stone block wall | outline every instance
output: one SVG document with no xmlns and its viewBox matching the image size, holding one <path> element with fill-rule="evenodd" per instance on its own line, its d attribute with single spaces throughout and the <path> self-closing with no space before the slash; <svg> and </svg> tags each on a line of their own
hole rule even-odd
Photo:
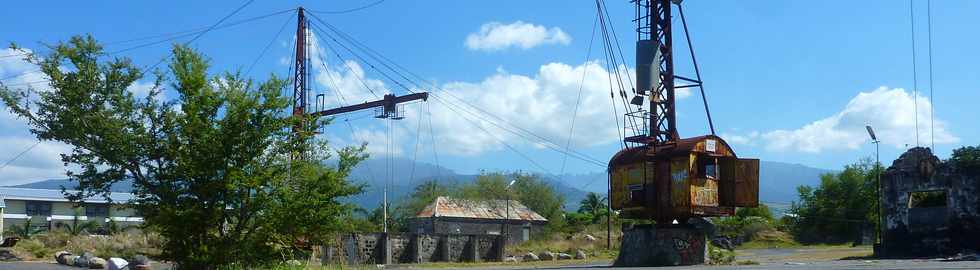
<svg viewBox="0 0 980 270">
<path fill-rule="evenodd" d="M 400 234 L 365 233 L 361 234 L 349 234 L 340 238 L 340 249 L 336 245 L 325 247 L 323 262 L 338 262 L 343 261 L 351 265 L 390 264 L 399 264 L 429 262 L 461 262 L 484 261 L 502 261 L 505 248 L 504 238 L 498 235 L 428 234 Z"/>
<path fill-rule="evenodd" d="M 881 196 L 882 204 L 884 237 L 880 255 L 891 257 L 925 257 L 957 253 L 966 250 L 980 250 L 980 192 L 980 177 L 963 172 L 949 162 L 944 162 L 935 157 L 928 148 L 915 147 L 902 154 L 881 176 L 882 192 Z M 945 192 L 946 201 L 944 206 L 930 207 L 911 207 L 910 200 L 912 192 L 939 191 Z"/>
<path fill-rule="evenodd" d="M 657 227 L 650 225 L 638 225 L 624 232 L 619 254 L 613 266 L 622 267 L 636 267 L 695 265 L 706 263 L 707 255 L 707 236 L 705 232 L 697 228 L 684 226 L 670 227 Z"/>
</svg>

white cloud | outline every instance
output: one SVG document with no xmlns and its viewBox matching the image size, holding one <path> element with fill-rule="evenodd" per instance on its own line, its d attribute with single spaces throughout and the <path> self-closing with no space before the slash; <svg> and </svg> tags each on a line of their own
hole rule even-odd
<svg viewBox="0 0 980 270">
<path fill-rule="evenodd" d="M 465 46 L 471 50 L 494 51 L 502 50 L 512 47 L 517 47 L 523 49 L 529 49 L 541 45 L 555 44 L 566 45 L 571 42 L 571 37 L 559 28 L 555 27 L 548 28 L 544 26 L 527 23 L 521 21 L 517 21 L 509 24 L 503 24 L 499 22 L 490 22 L 482 25 L 479 32 L 469 34 L 465 41 Z"/>
<path fill-rule="evenodd" d="M 502 149 L 502 141 L 514 146 L 525 145 L 536 147 L 544 147 L 504 130 L 484 120 L 488 119 L 513 130 L 515 126 L 528 130 L 562 146 L 567 138 L 570 125 L 570 117 L 573 113 L 580 84 L 583 88 L 571 147 L 593 146 L 618 141 L 615 117 L 623 117 L 613 112 L 607 71 L 597 62 L 588 62 L 577 66 L 559 63 L 552 63 L 541 66 L 536 75 L 528 76 L 508 73 L 500 68 L 496 74 L 477 82 L 451 82 L 443 84 L 437 90 L 427 89 L 431 95 L 427 104 L 413 104 L 404 108 L 405 120 L 395 126 L 396 138 L 405 137 L 403 142 L 395 141 L 395 147 L 405 147 L 404 143 L 414 143 L 414 130 L 419 119 L 428 115 L 419 115 L 419 106 L 429 106 L 432 128 L 439 151 L 461 156 L 469 156 Z M 335 87 L 341 89 L 348 103 L 358 103 L 375 99 L 359 81 L 387 91 L 384 82 L 366 78 L 355 62 L 347 61 L 354 68 L 350 71 L 343 71 L 333 65 L 326 70 L 320 68 L 316 77 L 318 85 L 328 92 L 326 99 L 327 106 L 341 105 L 333 95 Z M 365 141 L 369 142 L 369 152 L 385 154 L 385 135 L 383 125 L 374 124 L 355 130 L 355 139 L 332 140 L 336 142 Z M 424 140 L 429 141 L 428 118 L 422 118 Z M 487 115 L 463 104 L 471 104 L 493 115 Z M 394 150 L 400 154 L 403 150 L 399 149 Z M 344 125 L 338 121 L 335 125 Z M 480 114 L 475 116 L 468 112 Z"/>
<path fill-rule="evenodd" d="M 675 98 L 679 100 L 680 99 L 684 99 L 689 97 L 692 95 L 691 90 L 691 88 L 678 88 L 680 89 L 675 89 Z"/>
<path fill-rule="evenodd" d="M 903 148 L 907 145 L 915 145 L 915 117 L 919 119 L 919 130 L 920 144 L 927 145 L 930 137 L 931 102 L 921 95 L 915 98 L 906 90 L 899 88 L 890 89 L 886 87 L 881 87 L 870 92 L 861 92 L 856 96 L 839 112 L 831 116 L 815 121 L 796 129 L 788 130 L 775 130 L 762 133 L 754 132 L 744 135 L 726 137 L 730 142 L 744 144 L 752 144 L 763 141 L 769 151 L 794 151 L 810 153 L 817 153 L 830 150 L 839 150 L 856 149 L 861 145 L 870 141 L 864 125 L 871 125 L 882 144 L 891 145 L 897 148 Z M 947 130 L 945 121 L 935 118 L 935 143 L 945 144 L 958 142 L 960 140 Z M 914 102 L 917 98 L 918 116 L 914 116 Z"/>
</svg>

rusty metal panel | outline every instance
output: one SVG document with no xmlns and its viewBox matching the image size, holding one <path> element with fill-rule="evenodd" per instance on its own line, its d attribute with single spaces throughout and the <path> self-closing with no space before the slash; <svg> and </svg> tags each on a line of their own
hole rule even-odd
<svg viewBox="0 0 980 270">
<path fill-rule="evenodd" d="M 689 181 L 691 161 L 689 156 L 685 155 L 671 159 L 670 170 L 670 175 L 671 205 L 674 207 L 689 205 L 689 192 L 690 186 Z"/>
<path fill-rule="evenodd" d="M 734 206 L 741 207 L 757 207 L 759 203 L 759 159 L 738 159 L 735 168 L 735 183 L 734 187 L 735 191 L 734 202 Z"/>
<path fill-rule="evenodd" d="M 716 179 L 706 178 L 699 178 L 701 177 L 691 179 L 691 188 L 690 193 L 692 206 L 719 206 L 718 193 L 718 183 Z"/>
<path fill-rule="evenodd" d="M 720 175 L 719 188 L 719 205 L 724 206 L 731 207 L 735 206 L 735 181 L 736 168 L 738 161 L 738 159 L 734 157 L 723 157 L 719 159 L 719 171 Z"/>
</svg>

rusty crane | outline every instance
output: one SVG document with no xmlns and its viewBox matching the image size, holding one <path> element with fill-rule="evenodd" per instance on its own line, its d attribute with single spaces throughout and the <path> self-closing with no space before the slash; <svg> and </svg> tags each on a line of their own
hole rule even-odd
<svg viewBox="0 0 980 270">
<path fill-rule="evenodd" d="M 634 95 L 630 103 L 641 108 L 625 115 L 643 126 L 634 135 L 624 138 L 625 148 L 614 155 L 609 162 L 608 172 L 611 180 L 610 206 L 626 218 L 655 220 L 659 224 L 684 223 L 691 217 L 727 216 L 733 214 L 735 207 L 754 207 L 758 205 L 758 159 L 739 158 L 725 140 L 715 135 L 706 99 L 703 99 L 711 134 L 682 138 L 677 132 L 675 90 L 683 88 L 700 88 L 703 98 L 703 85 L 680 4 L 678 0 L 634 0 L 636 11 L 636 81 Z M 692 78 L 676 75 L 674 65 L 672 7 L 676 7 L 682 22 L 696 76 Z"/>
</svg>

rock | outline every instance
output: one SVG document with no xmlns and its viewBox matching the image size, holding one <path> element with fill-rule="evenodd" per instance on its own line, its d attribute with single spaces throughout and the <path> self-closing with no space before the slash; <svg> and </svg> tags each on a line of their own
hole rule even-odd
<svg viewBox="0 0 980 270">
<path fill-rule="evenodd" d="M 519 262 L 518 258 L 513 256 L 508 256 L 503 259 L 503 262 L 508 263 L 515 263 Z"/>
<path fill-rule="evenodd" d="M 84 268 L 87 268 L 89 265 L 90 258 L 91 259 L 95 257 L 91 253 L 85 252 L 82 255 L 75 258 L 73 266 Z"/>
<path fill-rule="evenodd" d="M 109 258 L 107 264 L 107 268 L 110 270 L 121 270 L 126 269 L 129 263 L 125 260 L 121 258 L 117 258 L 113 257 L 114 258 Z"/>
<path fill-rule="evenodd" d="M 291 266 L 299 266 L 303 264 L 300 261 L 293 259 L 285 261 L 285 264 Z"/>
<path fill-rule="evenodd" d="M 75 266 L 76 261 L 77 261 L 80 256 L 72 255 L 68 255 L 65 257 L 67 257 L 65 261 L 66 261 L 65 265 L 70 266 Z"/>
<path fill-rule="evenodd" d="M 98 257 L 93 257 L 89 259 L 88 263 L 88 267 L 91 269 L 103 269 L 105 268 L 107 263 L 106 260 Z"/>
<path fill-rule="evenodd" d="M 129 262 L 130 266 L 131 269 L 138 270 L 148 270 L 152 269 L 150 261 L 146 256 L 140 255 L 138 255 L 133 257 L 131 261 Z"/>
<path fill-rule="evenodd" d="M 728 237 L 716 237 L 711 239 L 711 244 L 720 248 L 728 250 L 734 250 L 735 245 L 733 244 L 732 240 Z"/>
<path fill-rule="evenodd" d="M 574 258 L 575 259 L 582 260 L 587 258 L 587 257 L 585 252 L 581 250 L 577 250 L 575 255 Z"/>
<path fill-rule="evenodd" d="M 548 251 L 545 251 L 538 254 L 539 259 L 543 261 L 551 261 L 556 259 L 556 254 L 553 253 Z"/>
<path fill-rule="evenodd" d="M 61 257 L 67 255 L 71 255 L 71 253 L 67 251 L 59 251 L 53 254 L 56 261 L 57 262 L 60 264 L 66 264 L 66 261 Z"/>
<path fill-rule="evenodd" d="M 22 259 L 13 254 L 9 249 L 0 249 L 0 261 L 18 261 L 22 260 Z"/>
<path fill-rule="evenodd" d="M 529 262 L 534 261 L 538 261 L 539 259 L 539 257 L 532 252 L 530 252 L 522 256 L 522 261 Z"/>
<path fill-rule="evenodd" d="M 587 241 L 592 242 L 598 241 L 597 240 L 597 238 L 591 235 L 587 234 L 585 234 L 583 238 Z"/>
<path fill-rule="evenodd" d="M 569 254 L 565 253 L 557 253 L 557 259 L 560 260 L 568 260 L 573 259 L 573 256 Z"/>
</svg>

